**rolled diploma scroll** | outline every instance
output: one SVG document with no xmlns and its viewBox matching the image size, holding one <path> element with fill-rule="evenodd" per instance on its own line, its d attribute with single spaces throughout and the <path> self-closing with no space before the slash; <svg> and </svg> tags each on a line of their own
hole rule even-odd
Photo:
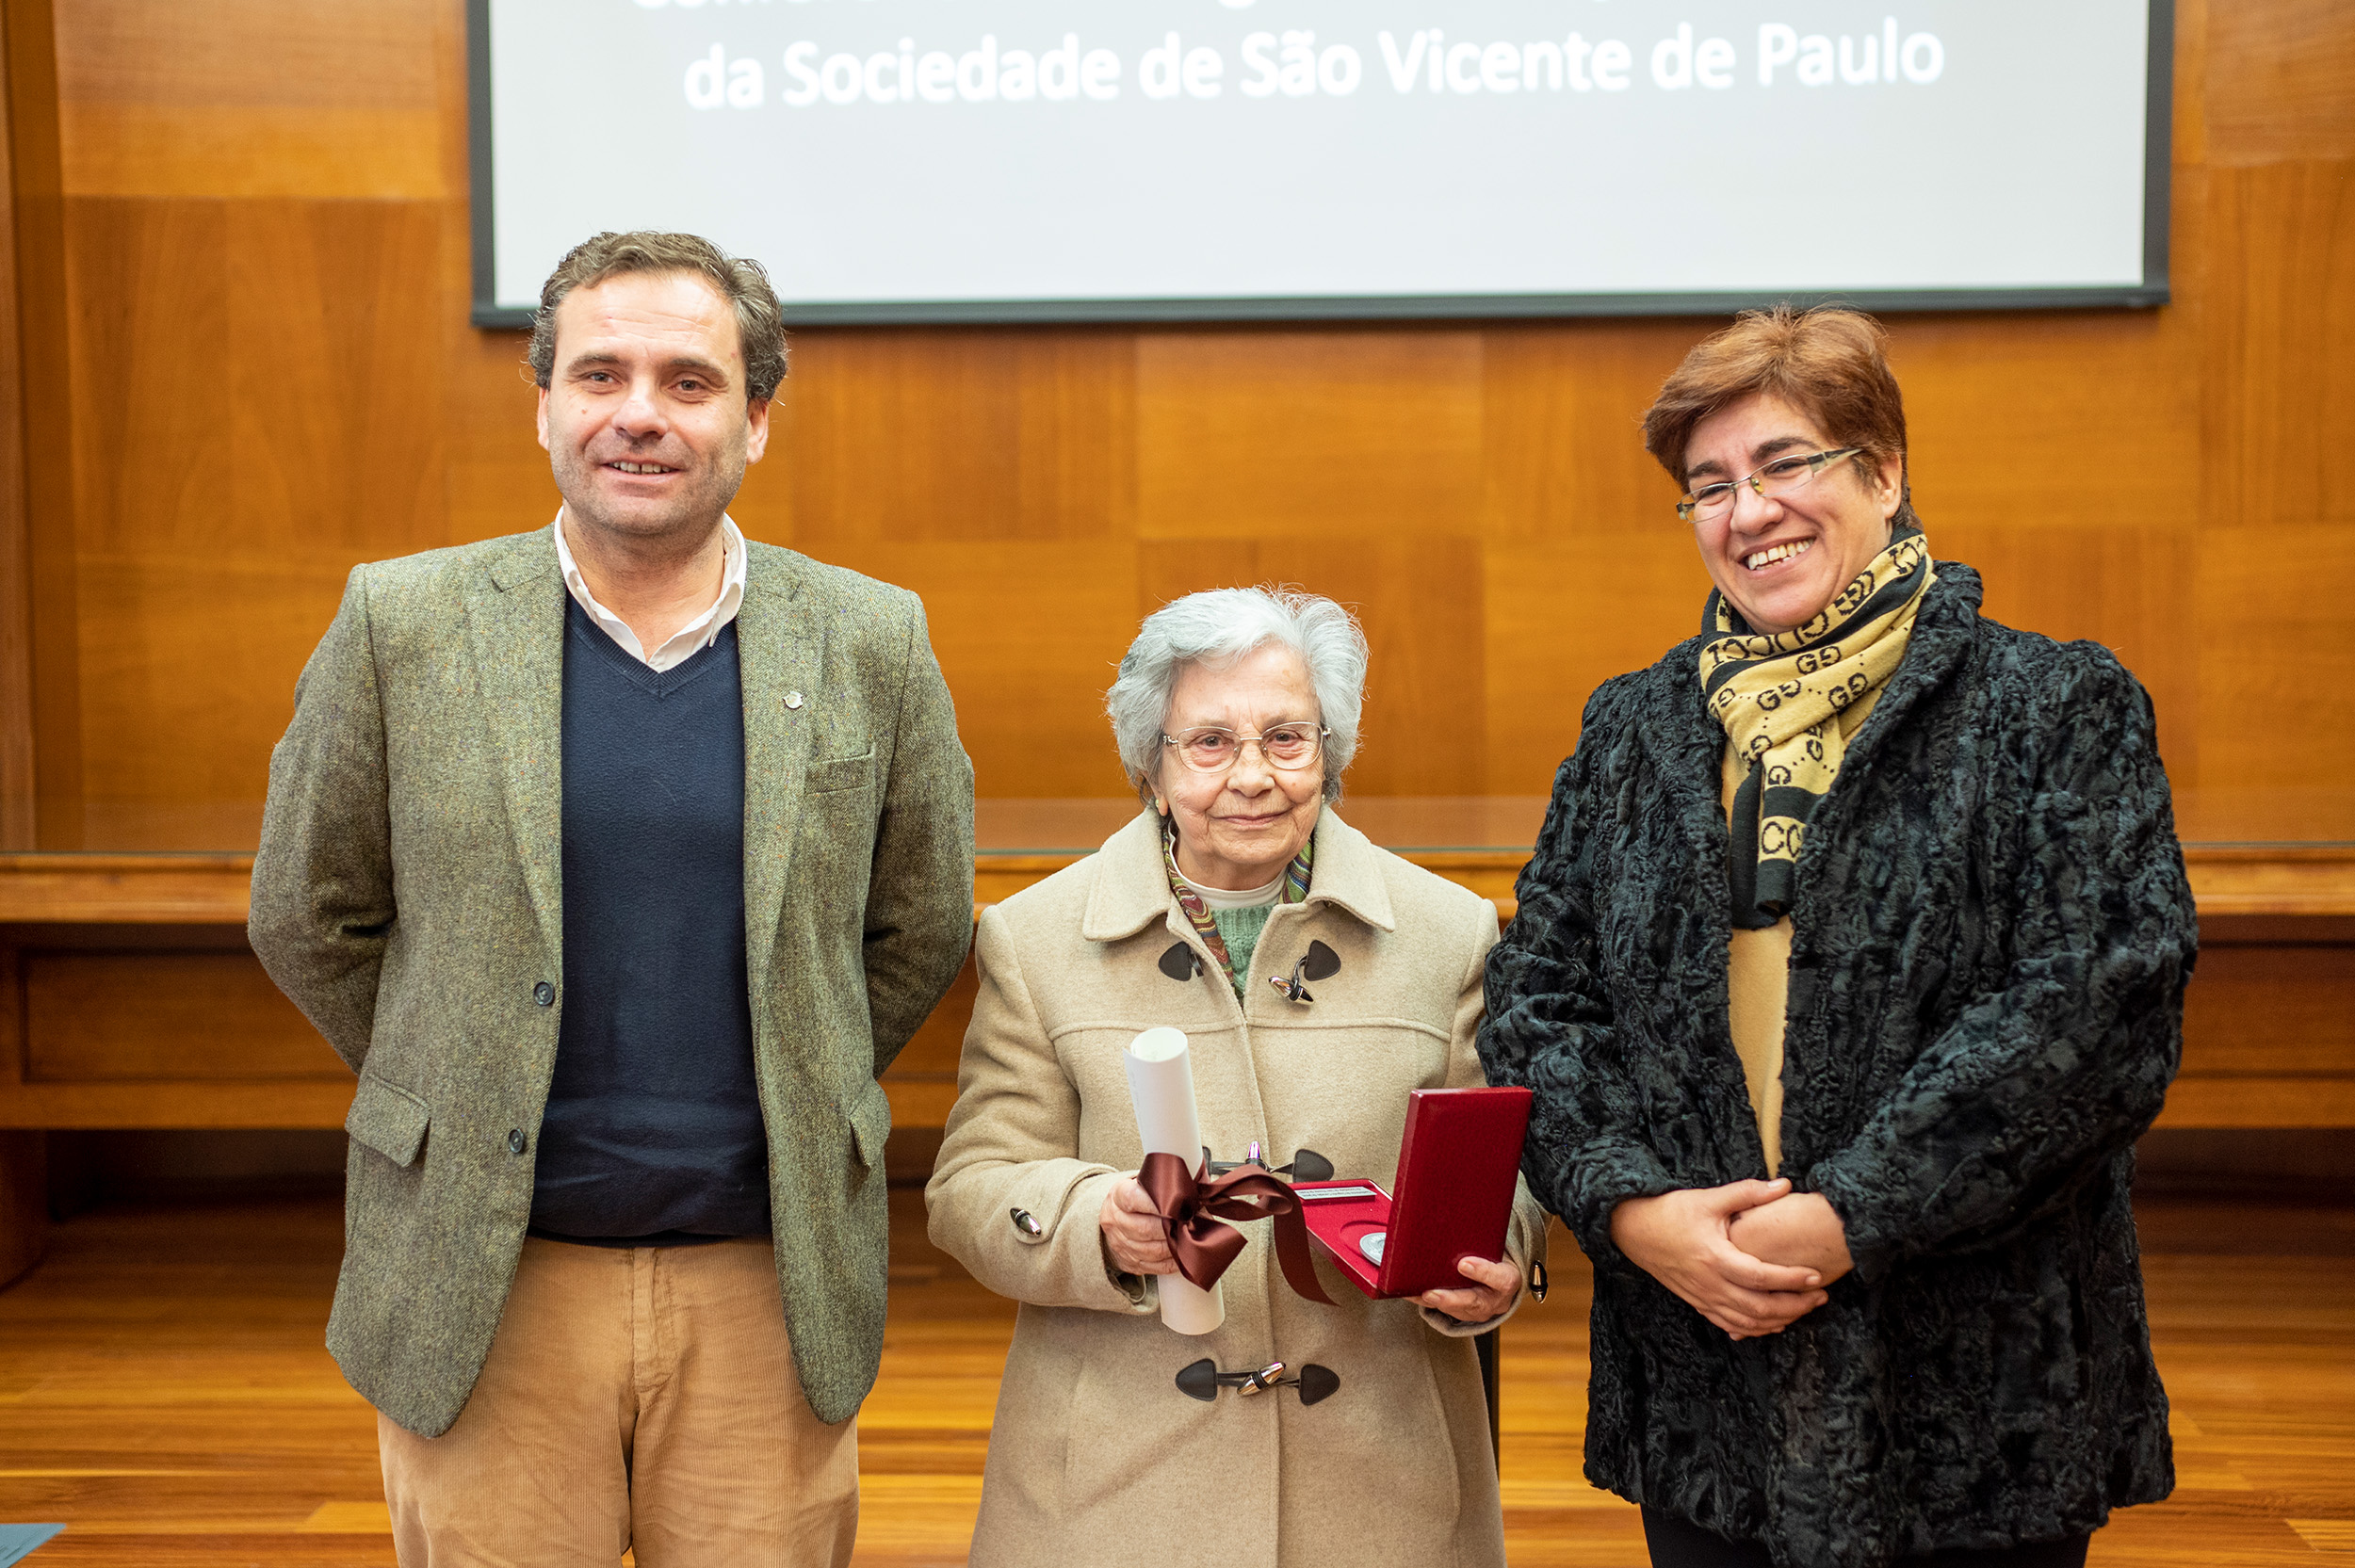
<svg viewBox="0 0 2355 1568">
<path fill-rule="evenodd" d="M 1187 1037 L 1175 1027 L 1160 1026 L 1140 1033 L 1123 1055 L 1145 1154 L 1167 1153 L 1183 1159 L 1189 1170 L 1197 1169 L 1203 1156 Z M 1223 1301 L 1219 1286 L 1204 1291 L 1175 1272 L 1157 1277 L 1162 1322 L 1173 1331 L 1191 1335 L 1211 1333 L 1223 1324 Z"/>
</svg>

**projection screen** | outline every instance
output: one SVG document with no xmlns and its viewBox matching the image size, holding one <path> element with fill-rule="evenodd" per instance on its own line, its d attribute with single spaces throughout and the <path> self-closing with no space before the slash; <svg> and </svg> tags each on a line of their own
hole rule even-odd
<svg viewBox="0 0 2355 1568">
<path fill-rule="evenodd" d="M 520 326 L 562 251 L 600 229 L 692 230 L 767 265 L 798 322 L 1110 320 L 1709 313 L 1775 299 L 1841 299 L 1875 309 L 2152 305 L 2165 300 L 2171 9 L 2162 0 L 470 0 L 475 321 Z"/>
</svg>

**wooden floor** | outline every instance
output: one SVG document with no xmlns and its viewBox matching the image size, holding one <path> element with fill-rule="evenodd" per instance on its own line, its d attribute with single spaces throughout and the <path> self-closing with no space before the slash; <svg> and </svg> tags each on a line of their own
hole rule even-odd
<svg viewBox="0 0 2355 1568">
<path fill-rule="evenodd" d="M 94 1212 L 60 1226 L 48 1262 L 0 1298 L 0 1521 L 67 1521 L 31 1567 L 390 1563 L 369 1414 L 319 1348 L 341 1233 L 335 1207 L 315 1203 Z M 2155 1341 L 2174 1403 L 2180 1489 L 2167 1504 L 2122 1512 L 2093 1547 L 2101 1568 L 2355 1563 L 2355 1213 L 2169 1203 L 2145 1208 L 2144 1234 Z M 976 1504 L 992 1403 L 1013 1314 L 924 1245 L 916 1192 L 896 1193 L 893 1301 L 881 1383 L 861 1414 L 862 1568 L 958 1565 Z M 1506 1335 L 1503 1410 L 1506 1524 L 1514 1564 L 1640 1568 L 1645 1560 L 1632 1511 L 1579 1479 L 1587 1303 L 1575 1253 L 1565 1251 L 1552 1300 L 1519 1316 Z"/>
</svg>

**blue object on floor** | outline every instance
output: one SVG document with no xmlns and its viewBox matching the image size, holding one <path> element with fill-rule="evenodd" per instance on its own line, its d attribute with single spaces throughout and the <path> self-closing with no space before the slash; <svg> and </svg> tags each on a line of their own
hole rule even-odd
<svg viewBox="0 0 2355 1568">
<path fill-rule="evenodd" d="M 0 1568 L 8 1568 L 21 1561 L 65 1528 L 64 1524 L 0 1524 Z"/>
</svg>

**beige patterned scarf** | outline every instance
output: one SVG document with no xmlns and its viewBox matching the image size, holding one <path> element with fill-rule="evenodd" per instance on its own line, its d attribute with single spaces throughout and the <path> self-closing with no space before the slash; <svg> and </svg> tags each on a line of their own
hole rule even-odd
<svg viewBox="0 0 2355 1568">
<path fill-rule="evenodd" d="M 1845 748 L 1836 716 L 1884 684 L 1904 656 L 1924 590 L 1935 574 L 1925 538 L 1918 529 L 1902 525 L 1887 547 L 1813 619 L 1784 634 L 1757 634 L 1713 590 L 1705 609 L 1699 669 L 1704 703 L 1748 769 L 1731 806 L 1731 920 L 1738 929 L 1762 929 L 1775 925 L 1791 903 L 1795 870 L 1812 810 L 1837 776 Z"/>
</svg>

